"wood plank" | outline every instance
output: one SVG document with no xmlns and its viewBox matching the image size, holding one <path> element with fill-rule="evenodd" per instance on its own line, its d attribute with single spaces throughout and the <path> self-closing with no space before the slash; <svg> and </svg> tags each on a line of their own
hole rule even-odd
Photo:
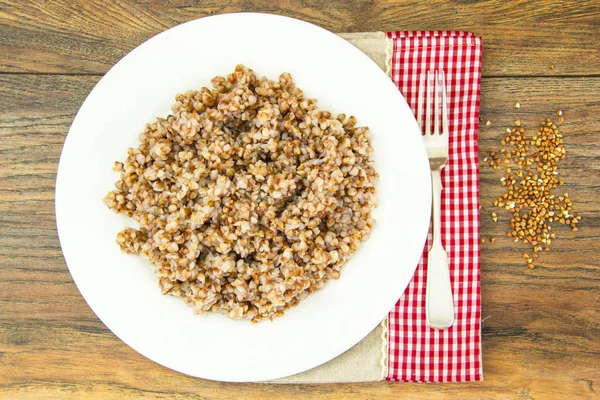
<svg viewBox="0 0 600 400">
<path fill-rule="evenodd" d="M 502 236 L 506 229 L 506 217 L 499 212 L 499 222 L 491 222 L 491 201 L 501 191 L 496 170 L 481 166 L 482 236 L 499 238 L 493 243 L 485 242 L 481 254 L 482 266 L 484 382 L 463 384 L 409 385 L 384 382 L 367 384 L 299 385 L 227 384 L 191 378 L 167 369 L 142 357 L 114 336 L 93 314 L 72 282 L 61 254 L 55 226 L 53 196 L 55 174 L 62 144 L 75 113 L 99 77 L 91 76 L 24 75 L 0 75 L 0 260 L 0 398 L 98 398 L 131 397 L 217 399 L 239 398 L 242 392 L 245 399 L 321 397 L 325 399 L 404 398 L 412 399 L 453 397 L 460 398 L 594 398 L 600 384 L 600 262 L 596 254 L 600 227 L 598 190 L 600 183 L 600 127 L 596 120 L 600 112 L 600 78 L 495 78 L 483 79 L 481 113 L 491 124 L 480 129 L 480 157 L 495 148 L 505 129 L 517 118 L 530 127 L 559 109 L 564 110 L 565 122 L 561 127 L 569 156 L 559 166 L 576 212 L 583 216 L 579 232 L 556 228 L 559 237 L 553 244 L 551 252 L 543 254 L 536 269 L 530 270 L 521 262 L 523 249 Z M 517 100 L 522 105 L 518 111 L 513 106 Z"/>
<path fill-rule="evenodd" d="M 142 2 L 90 0 L 62 1 L 35 1 L 6 0 L 0 4 L 0 72 L 29 73 L 103 74 L 123 56 L 145 40 L 166 29 L 194 19 L 215 14 L 245 11 L 269 12 L 306 20 L 335 32 L 384 31 L 426 29 L 444 29 L 472 31 L 484 37 L 483 76 L 500 75 L 599 75 L 600 69 L 600 3 L 592 0 L 573 2 L 526 1 L 522 0 L 507 2 L 500 0 L 481 2 L 459 2 L 448 0 L 433 2 L 417 2 L 406 0 L 347 1 L 343 0 L 327 1 L 327 7 L 322 7 L 322 1 L 245 0 L 217 1 L 176 0 L 168 2 L 152 0 Z"/>
</svg>

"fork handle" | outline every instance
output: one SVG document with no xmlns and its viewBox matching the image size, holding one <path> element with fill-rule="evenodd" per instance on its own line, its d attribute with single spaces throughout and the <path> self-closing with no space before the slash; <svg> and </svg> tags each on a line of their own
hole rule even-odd
<svg viewBox="0 0 600 400">
<path fill-rule="evenodd" d="M 432 183 L 432 196 L 433 194 L 432 202 L 433 214 L 432 218 L 433 228 L 432 247 L 437 246 L 443 248 L 441 237 L 441 193 L 443 189 L 441 178 L 441 167 L 436 169 L 432 169 L 431 173 Z"/>
<path fill-rule="evenodd" d="M 442 186 L 440 169 L 432 170 L 432 179 L 433 197 L 432 201 L 433 209 L 433 243 L 428 253 L 427 287 L 426 288 L 426 311 L 427 323 L 430 327 L 440 329 L 445 329 L 451 326 L 454 321 L 454 307 L 451 284 L 448 258 L 447 254 L 442 245 L 441 238 L 441 196 Z"/>
</svg>

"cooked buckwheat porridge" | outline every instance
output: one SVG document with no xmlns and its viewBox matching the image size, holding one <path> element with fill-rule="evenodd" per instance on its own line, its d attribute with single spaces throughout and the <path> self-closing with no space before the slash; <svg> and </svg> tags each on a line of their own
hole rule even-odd
<svg viewBox="0 0 600 400">
<path fill-rule="evenodd" d="M 140 228 L 126 228 L 117 235 L 117 242 L 123 251 L 144 256 L 154 266 L 162 293 L 179 296 L 198 313 L 221 312 L 232 318 L 247 318 L 255 322 L 276 317 L 311 293 L 323 287 L 328 280 L 338 278 L 342 267 L 368 236 L 374 223 L 371 213 L 375 205 L 375 185 L 377 174 L 373 166 L 370 134 L 367 127 L 357 127 L 355 118 L 332 114 L 318 108 L 316 100 L 307 98 L 295 85 L 289 73 L 282 73 L 277 81 L 256 77 L 254 71 L 239 64 L 231 75 L 212 79 L 212 87 L 177 95 L 171 114 L 147 125 L 136 148 L 129 148 L 126 161 L 114 163 L 121 176 L 104 200 L 110 208 L 136 220 Z"/>
</svg>

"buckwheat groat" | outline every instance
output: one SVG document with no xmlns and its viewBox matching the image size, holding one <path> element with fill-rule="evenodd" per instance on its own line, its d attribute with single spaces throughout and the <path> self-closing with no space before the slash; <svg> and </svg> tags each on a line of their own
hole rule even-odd
<svg viewBox="0 0 600 400">
<path fill-rule="evenodd" d="M 130 149 L 124 163 L 114 163 L 121 177 L 104 201 L 111 209 L 134 218 L 139 225 L 138 229 L 127 228 L 118 234 L 117 241 L 124 251 L 143 255 L 155 268 L 162 292 L 180 296 L 199 313 L 217 311 L 234 318 L 271 319 L 324 285 L 328 279 L 338 279 L 342 267 L 370 232 L 375 221 L 370 216 L 375 204 L 375 183 L 377 175 L 371 159 L 372 150 L 368 128 L 354 126 L 357 120 L 318 109 L 315 100 L 306 98 L 287 72 L 277 80 L 257 79 L 253 71 L 239 64 L 231 75 L 212 79 L 213 89 L 204 88 L 178 95 L 172 108 L 173 114 L 149 124 L 141 135 L 139 147 Z"/>
</svg>

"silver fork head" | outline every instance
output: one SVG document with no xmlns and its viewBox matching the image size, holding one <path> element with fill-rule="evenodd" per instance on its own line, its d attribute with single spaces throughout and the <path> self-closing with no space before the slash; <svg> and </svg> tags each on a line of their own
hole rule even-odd
<svg viewBox="0 0 600 400">
<path fill-rule="evenodd" d="M 418 94 L 417 117 L 418 122 L 421 127 L 422 132 L 425 136 L 436 135 L 443 135 L 448 133 L 448 121 L 447 104 L 446 81 L 444 71 L 439 71 L 435 70 L 432 74 L 431 70 L 420 74 L 420 81 Z M 423 108 L 424 102 L 426 110 L 425 121 L 425 129 L 423 129 Z M 434 108 L 434 117 L 433 115 L 434 126 L 433 133 L 431 128 L 432 112 L 432 102 Z M 440 110 L 441 114 L 442 131 L 440 133 Z M 424 101 L 424 91 L 426 91 L 426 100 Z M 432 100 L 432 91 L 434 95 L 434 99 Z M 432 81 L 432 75 L 433 75 L 433 84 Z"/>
</svg>

